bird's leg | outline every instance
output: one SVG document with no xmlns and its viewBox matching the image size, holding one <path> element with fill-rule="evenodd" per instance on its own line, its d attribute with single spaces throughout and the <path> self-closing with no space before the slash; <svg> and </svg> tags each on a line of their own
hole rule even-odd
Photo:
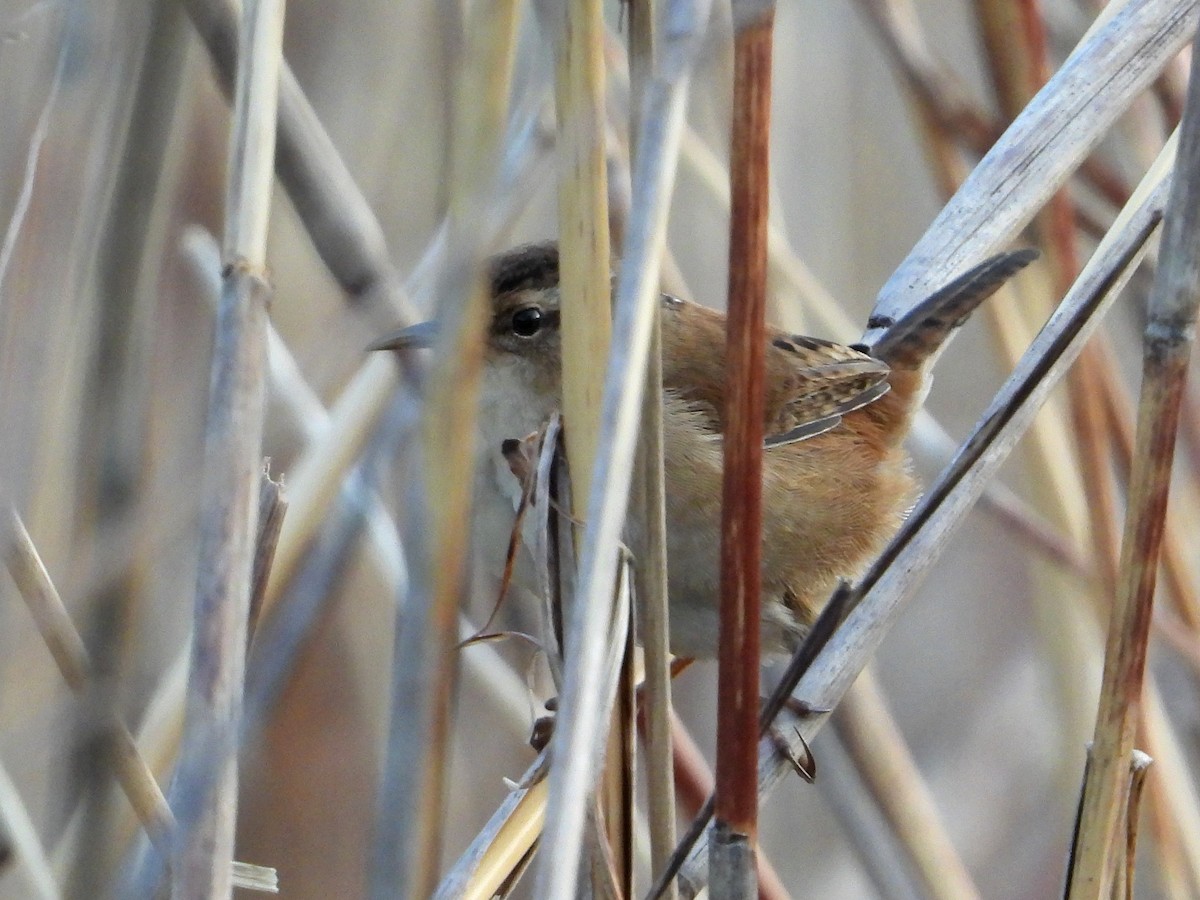
<svg viewBox="0 0 1200 900">
<path fill-rule="evenodd" d="M 801 699 L 794 696 L 789 696 L 784 702 L 784 707 L 799 719 L 807 719 L 830 713 L 833 709 L 826 707 L 817 707 L 807 701 Z"/>
</svg>

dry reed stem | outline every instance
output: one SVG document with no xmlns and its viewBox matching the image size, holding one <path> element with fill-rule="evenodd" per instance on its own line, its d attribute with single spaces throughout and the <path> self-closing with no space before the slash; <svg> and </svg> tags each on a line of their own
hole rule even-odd
<svg viewBox="0 0 1200 900">
<path fill-rule="evenodd" d="M 997 482 L 990 485 L 980 499 L 980 507 L 1030 550 L 1064 570 L 1089 587 L 1098 583 L 1092 563 L 1067 536 L 1003 483 Z M 943 466 L 951 460 L 958 447 L 958 442 L 930 417 L 921 425 L 926 412 L 918 413 L 910 441 L 915 452 L 937 461 Z"/>
<path fill-rule="evenodd" d="M 505 799 L 464 853 L 446 875 L 433 896 L 437 900 L 489 900 L 508 879 L 537 842 L 542 832 L 549 786 L 547 779 L 547 756 L 544 752 L 527 770 L 517 787 Z"/>
<path fill-rule="evenodd" d="M 922 896 L 944 900 L 978 898 L 980 894 L 943 825 L 932 797 L 888 708 L 872 668 L 867 666 L 847 693 L 834 724 L 856 767 L 867 784 L 875 804 L 879 807 L 899 846 L 903 848 L 920 884 Z"/>
<path fill-rule="evenodd" d="M 907 84 L 939 130 L 951 136 L 955 143 L 978 156 L 984 155 L 1003 131 L 1003 126 L 973 100 L 955 73 L 931 52 L 921 32 L 915 9 L 909 0 L 860 0 L 860 4 L 879 33 L 885 46 Z M 1127 202 L 1130 190 L 1119 175 L 1096 156 L 1089 156 L 1081 163 L 1078 176 L 1112 207 L 1119 208 Z M 1073 212 L 1081 228 L 1101 234 L 1104 230 L 1092 222 L 1078 209 Z M 1001 34 L 1001 46 L 1012 38 L 1011 31 Z"/>
<path fill-rule="evenodd" d="M 749 898 L 756 894 L 755 861 L 758 803 L 756 787 L 760 652 L 762 525 L 762 455 L 765 407 L 765 322 L 767 270 L 771 73 L 774 8 L 773 3 L 735 3 L 733 111 L 730 169 L 731 216 L 730 221 L 726 380 L 729 384 L 726 400 L 720 558 L 720 613 L 715 821 L 710 840 L 710 883 L 716 897 Z"/>
<path fill-rule="evenodd" d="M 672 714 L 670 735 L 675 768 L 675 784 L 684 814 L 690 817 L 698 815 L 713 794 L 715 781 L 702 752 L 684 724 L 676 715 Z M 761 849 L 756 854 L 756 874 L 759 900 L 785 900 L 789 896 L 780 878 L 765 853 Z M 656 897 L 662 898 L 679 894 L 675 880 L 671 879 L 670 883 L 662 886 Z M 661 870 L 655 869 L 655 876 Z"/>
<path fill-rule="evenodd" d="M 1122 849 L 1124 860 L 1121 897 L 1125 900 L 1130 900 L 1134 897 L 1133 889 L 1138 829 L 1141 807 L 1141 802 L 1146 780 L 1152 760 L 1148 755 L 1134 749 L 1130 760 L 1131 770 L 1129 795 L 1127 801 L 1126 820 L 1123 827 L 1127 841 Z"/>
<path fill-rule="evenodd" d="M 607 613 L 618 564 L 616 554 L 626 510 L 653 315 L 657 312 L 659 266 L 683 120 L 686 82 L 708 12 L 706 0 L 675 0 L 665 6 L 659 72 L 648 87 L 638 135 L 639 148 L 632 179 L 632 201 L 625 258 L 617 279 L 613 341 L 606 377 L 601 435 L 581 552 L 575 612 L 568 637 L 568 668 L 556 726 L 554 762 L 539 885 L 541 896 L 567 896 L 574 892 L 585 809 L 580 801 L 591 789 L 602 699 L 596 695 L 603 666 L 603 639 L 609 629 Z"/>
<path fill-rule="evenodd" d="M 174 893 L 183 898 L 227 895 L 236 799 L 235 741 L 246 646 L 251 570 L 253 563 L 258 468 L 261 462 L 263 328 L 270 289 L 261 276 L 240 262 L 230 268 L 219 326 L 206 454 L 208 511 L 201 534 L 201 562 L 187 717 L 176 781 L 176 805 L 189 811 L 180 834 L 191 838 L 177 847 L 173 867 Z M 225 484 L 217 471 L 226 467 L 231 474 Z"/>
<path fill-rule="evenodd" d="M 634 514 L 642 524 L 642 542 L 634 548 L 634 565 L 645 672 L 643 692 L 645 724 L 644 735 L 648 789 L 649 854 L 651 874 L 662 870 L 676 843 L 676 806 L 671 737 L 672 702 L 670 665 L 664 473 L 663 468 L 662 350 L 661 317 L 657 315 L 652 322 L 640 436 L 634 476 Z M 630 130 L 629 159 L 636 158 L 638 118 L 655 67 L 656 0 L 635 0 L 628 6 L 629 22 Z M 676 895 L 673 883 L 666 897 L 675 900 Z"/>
<path fill-rule="evenodd" d="M 554 41 L 556 62 L 555 91 L 559 161 L 558 205 L 563 357 L 563 417 L 568 433 L 567 451 L 576 497 L 584 499 L 590 491 L 598 434 L 603 383 L 601 378 L 611 338 L 611 285 L 607 171 L 605 155 L 605 79 L 602 50 L 603 24 L 599 0 L 570 0 L 557 11 L 545 3 L 538 6 L 545 33 Z"/>
<path fill-rule="evenodd" d="M 1125 778 L 1125 798 L 1120 812 L 1121 820 L 1121 833 L 1112 848 L 1106 862 L 1112 873 L 1110 891 L 1106 896 L 1114 900 L 1130 900 L 1133 896 L 1135 854 L 1140 816 L 1140 803 L 1144 788 L 1146 775 L 1153 761 L 1151 757 L 1141 751 L 1134 749 L 1131 754 Z M 1067 863 L 1067 890 L 1071 889 L 1079 861 L 1077 855 L 1081 834 L 1084 798 L 1082 794 L 1076 814 L 1071 851 Z M 1084 784 L 1095 766 L 1094 745 L 1088 744 L 1084 773 Z"/>
<path fill-rule="evenodd" d="M 437 884 L 444 817 L 444 797 L 456 663 L 456 616 L 466 585 L 467 540 L 472 493 L 478 389 L 489 300 L 483 263 L 490 246 L 486 208 L 500 182 L 496 177 L 508 111 L 519 6 L 511 0 L 474 9 L 462 73 L 455 87 L 447 244 L 448 264 L 437 279 L 441 330 L 425 390 L 420 442 L 424 483 L 408 485 L 415 501 L 409 509 L 405 535 L 411 581 L 405 616 L 397 620 L 387 761 L 381 785 L 371 883 L 373 897 L 427 897 Z"/>
<path fill-rule="evenodd" d="M 603 21 L 601 0 L 569 0 L 560 4 L 539 4 L 538 9 L 544 32 L 555 45 L 555 109 L 559 166 L 557 182 L 562 359 L 562 408 L 575 518 L 583 519 L 591 486 L 599 437 L 604 367 L 607 359 L 612 327 L 611 248 L 606 149 L 605 73 L 602 49 Z M 605 763 L 597 788 L 598 807 L 605 824 L 605 837 L 622 891 L 627 893 L 632 886 L 630 833 L 632 786 L 632 734 L 628 726 L 628 691 L 620 691 L 619 712 L 608 725 Z M 622 683 L 628 687 L 631 681 L 627 668 Z"/>
<path fill-rule="evenodd" d="M 273 176 L 279 69 L 282 61 L 283 3 L 279 0 L 260 0 L 247 4 L 239 50 L 224 235 L 225 283 L 218 320 L 205 447 L 204 483 L 207 500 L 202 518 L 195 628 L 184 740 L 172 794 L 179 821 L 171 863 L 172 893 L 175 898 L 227 897 L 232 892 L 231 868 L 237 800 L 236 742 L 240 716 L 257 511 L 257 493 L 263 425 L 266 304 L 270 293 L 265 270 L 266 236 Z"/>
<path fill-rule="evenodd" d="M 1068 897 L 1107 897 L 1115 884 L 1114 843 L 1117 839 L 1119 817 L 1127 806 L 1129 787 L 1125 773 L 1129 770 L 1137 716 L 1141 707 L 1146 654 L 1178 422 L 1200 296 L 1200 250 L 1195 237 L 1200 231 L 1196 208 L 1200 200 L 1200 77 L 1194 61 L 1174 178 L 1159 263 L 1148 306 L 1137 436 L 1122 549 L 1120 590 L 1113 611 L 1105 657 L 1105 668 L 1093 747 L 1093 763 L 1085 779 L 1079 831 Z"/>
</svg>

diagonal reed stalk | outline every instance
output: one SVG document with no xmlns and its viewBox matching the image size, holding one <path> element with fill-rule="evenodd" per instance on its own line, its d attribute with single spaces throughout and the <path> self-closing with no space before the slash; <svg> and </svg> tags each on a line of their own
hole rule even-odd
<svg viewBox="0 0 1200 900">
<path fill-rule="evenodd" d="M 1030 422 L 1033 415 L 1099 322 L 1096 313 L 1107 308 L 1127 281 L 1165 202 L 1164 177 L 1174 150 L 1168 147 L 1083 271 L 1069 295 L 1034 342 L 950 468 L 927 493 L 879 560 L 871 567 L 853 593 L 861 601 L 799 685 L 799 696 L 818 708 L 833 708 L 895 617 L 900 606 L 938 554 L 946 539 Z M 1030 131 L 1029 124 L 1047 114 L 1057 75 L 1013 125 L 926 233 L 904 266 L 910 278 L 923 279 L 914 269 L 924 247 L 947 241 L 961 248 L 993 238 L 997 227 L 1017 229 L 1037 211 L 1036 202 L 1049 196 L 1042 180 L 1066 177 L 1070 169 L 1057 158 L 1079 159 L 1090 129 L 1079 126 L 1076 134 L 1062 143 L 1035 167 L 1015 176 L 998 160 L 1028 157 L 1031 145 L 1044 145 L 1043 136 Z M 1106 29 L 1091 36 L 1073 55 L 1076 67 L 1098 45 L 1111 54 L 1118 29 L 1129 25 L 1130 6 L 1116 16 Z M 911 290 L 910 282 L 897 274 L 888 282 L 876 308 L 898 310 L 899 295 Z M 707 853 L 698 845 L 685 866 L 685 881 L 691 886 L 702 884 Z M 786 764 L 771 758 L 760 764 L 760 791 L 771 789 Z M 798 733 L 810 739 L 824 718 L 817 716 L 798 724 Z M 993 217 L 1006 220 L 1002 225 L 978 219 L 980 207 L 990 207 Z M 1015 208 L 1001 210 L 985 197 L 1006 196 Z M 947 223 L 962 225 L 965 219 L 974 224 L 965 237 Z M 1068 81 L 1080 77 L 1069 60 L 1063 71 Z M 1154 73 L 1139 65 L 1146 83 Z M 1145 48 L 1157 52 L 1162 46 L 1153 40 Z M 1108 110 L 1096 116 L 1111 121 Z"/>
<path fill-rule="evenodd" d="M 37 828 L 8 771 L 0 763 L 0 848 L 4 852 L 5 871 L 11 881 L 14 875 L 28 892 L 27 896 L 34 897 L 38 900 L 56 900 L 63 895 Z"/>
<path fill-rule="evenodd" d="M 881 291 L 873 314 L 894 319 L 976 259 L 986 256 L 1014 238 L 1085 157 L 1130 102 L 1153 82 L 1168 60 L 1186 44 L 1200 18 L 1200 5 L 1192 0 L 1130 0 L 1082 41 L 1058 71 L 1017 118 L 927 230 Z M 879 328 L 867 332 L 868 344 L 879 338 Z"/>
<path fill-rule="evenodd" d="M 939 900 L 969 900 L 982 897 L 939 817 L 934 801 L 888 708 L 873 667 L 867 667 L 847 694 L 833 725 L 903 852 L 921 895 Z"/>
<path fill-rule="evenodd" d="M 77 695 L 84 696 L 95 678 L 95 666 L 21 518 L 11 509 L 0 528 L 5 563 L 68 687 Z M 106 741 L 105 759 L 156 851 L 165 858 L 170 855 L 172 834 L 177 822 L 149 766 L 127 726 L 113 708 L 105 707 L 99 727 Z M 235 887 L 272 891 L 273 870 L 234 862 L 232 880 Z M 270 486 L 275 483 L 264 477 L 261 499 L 264 507 L 269 507 L 267 520 L 283 514 L 276 507 L 278 496 Z M 23 826 L 19 824 L 17 830 L 21 845 L 26 851 L 35 883 L 43 882 L 37 855 L 27 845 Z M 258 539 L 259 556 L 269 556 L 270 536 L 260 532 Z"/>
<path fill-rule="evenodd" d="M 398 314 L 408 322 L 416 319 L 392 262 L 381 226 L 289 67 L 284 63 L 279 89 L 277 175 L 304 222 L 317 253 L 349 297 L 381 303 L 390 315 Z M 185 8 L 208 51 L 223 91 L 232 97 L 238 54 L 238 5 L 230 0 L 185 0 Z"/>
<path fill-rule="evenodd" d="M 4 536 L 3 554 L 8 568 L 64 680 L 72 691 L 78 694 L 84 692 L 93 676 L 93 665 L 88 652 L 23 523 L 14 511 L 9 511 L 1 532 Z M 175 819 L 153 775 L 138 751 L 136 744 L 127 727 L 110 711 L 113 719 L 102 726 L 110 735 L 110 751 L 118 779 L 135 812 L 160 853 L 170 855 L 170 834 L 175 825 Z"/>
</svg>

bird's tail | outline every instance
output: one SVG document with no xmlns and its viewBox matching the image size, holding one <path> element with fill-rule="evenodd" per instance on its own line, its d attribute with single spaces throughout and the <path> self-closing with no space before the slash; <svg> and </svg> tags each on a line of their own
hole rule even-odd
<svg viewBox="0 0 1200 900">
<path fill-rule="evenodd" d="M 939 350 L 949 335 L 965 322 L 972 312 L 1015 274 L 1039 256 L 1037 249 L 1023 249 L 994 256 L 966 272 L 917 305 L 891 327 L 871 349 L 871 354 L 885 362 L 894 369 L 918 369 Z"/>
<path fill-rule="evenodd" d="M 860 433 L 893 447 L 907 434 L 913 415 L 923 402 L 928 387 L 927 368 L 951 333 L 961 326 L 974 310 L 1012 276 L 1038 256 L 1038 250 L 1025 249 L 992 257 L 959 277 L 916 306 L 889 328 L 880 340 L 868 350 L 871 355 L 887 363 L 891 370 L 887 379 L 890 391 L 858 413 L 862 418 Z"/>
</svg>

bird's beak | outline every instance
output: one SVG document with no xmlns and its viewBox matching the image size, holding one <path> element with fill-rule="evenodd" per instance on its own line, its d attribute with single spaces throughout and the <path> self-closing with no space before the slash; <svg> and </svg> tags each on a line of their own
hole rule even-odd
<svg viewBox="0 0 1200 900">
<path fill-rule="evenodd" d="M 438 333 L 438 323 L 434 320 L 429 320 L 400 329 L 389 334 L 371 344 L 367 349 L 371 351 L 382 350 L 399 350 L 431 347 Z"/>
</svg>

